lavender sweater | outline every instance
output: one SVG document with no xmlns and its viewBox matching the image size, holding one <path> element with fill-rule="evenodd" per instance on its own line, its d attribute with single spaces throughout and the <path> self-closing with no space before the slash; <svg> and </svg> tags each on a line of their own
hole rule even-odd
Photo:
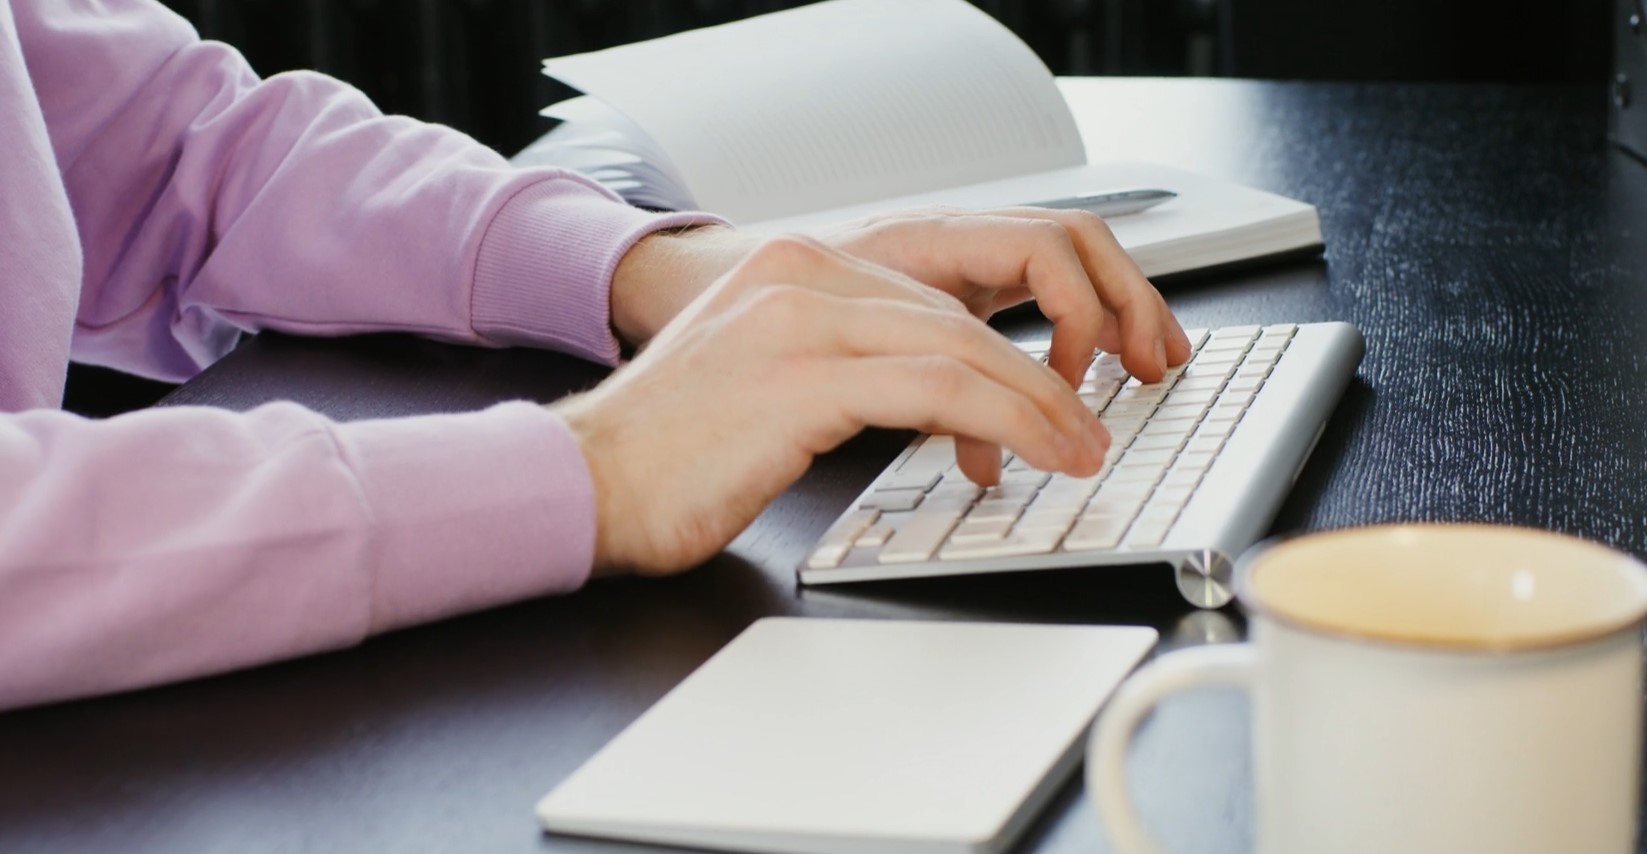
<svg viewBox="0 0 1647 854">
<path fill-rule="evenodd" d="M 151 0 L 0 0 L 0 708 L 122 689 L 356 643 L 371 633 L 583 583 L 592 559 L 594 501 L 588 470 L 566 426 L 539 406 L 518 402 L 471 414 L 340 424 L 288 403 L 245 414 L 179 407 L 91 422 L 57 411 L 69 359 L 176 381 L 226 353 L 248 328 L 327 334 L 396 329 L 482 345 L 537 344 L 611 363 L 618 353 L 608 322 L 607 288 L 619 257 L 645 233 L 706 218 L 645 215 L 578 177 L 552 170 L 521 171 L 462 135 L 402 118 L 383 118 L 359 92 L 324 76 L 291 72 L 260 81 L 231 48 L 199 40 L 188 24 Z"/>
</svg>

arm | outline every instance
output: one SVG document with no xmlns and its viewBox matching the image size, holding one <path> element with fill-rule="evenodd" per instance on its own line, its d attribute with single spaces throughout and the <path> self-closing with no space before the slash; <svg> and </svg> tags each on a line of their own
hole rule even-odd
<svg viewBox="0 0 1647 854">
<path fill-rule="evenodd" d="M 336 424 L 292 404 L 273 404 L 245 414 L 198 409 L 151 410 L 96 423 L 53 411 L 0 416 L 0 704 L 0 708 L 118 690 L 230 669 L 283 657 L 354 644 L 370 633 L 582 584 L 594 553 L 592 484 L 576 444 L 559 417 L 533 404 L 513 403 L 477 413 Z"/>
<path fill-rule="evenodd" d="M 189 376 L 227 351 L 242 330 L 268 328 L 315 335 L 401 329 L 469 343 L 546 345 L 610 363 L 619 349 L 610 331 L 607 287 L 619 258 L 641 237 L 660 228 L 713 221 L 704 215 L 651 215 L 623 205 L 591 182 L 558 170 L 519 170 L 460 133 L 400 117 L 382 117 L 360 92 L 323 75 L 297 71 L 260 81 L 232 48 L 198 39 L 188 24 L 151 0 L 28 0 L 15 4 L 18 31 L 79 228 L 85 258 L 83 293 L 77 319 L 74 358 L 174 380 Z"/>
</svg>

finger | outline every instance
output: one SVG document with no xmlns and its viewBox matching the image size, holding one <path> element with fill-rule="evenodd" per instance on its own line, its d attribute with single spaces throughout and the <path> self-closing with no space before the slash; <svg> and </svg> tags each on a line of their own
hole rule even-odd
<svg viewBox="0 0 1647 854">
<path fill-rule="evenodd" d="M 955 442 L 956 465 L 966 477 L 978 485 L 986 487 L 997 485 L 1000 481 L 1003 455 L 1000 445 L 994 444 L 963 436 L 957 436 Z"/>
<path fill-rule="evenodd" d="M 1028 397 L 989 378 L 962 361 L 944 356 L 896 356 L 825 359 L 812 375 L 819 398 L 833 402 L 842 418 L 846 436 L 866 426 L 914 429 L 930 433 L 949 433 L 1008 448 L 1036 468 L 1087 476 L 1096 472 L 1102 460 L 1089 460 L 1076 444 L 1063 434 Z"/>
<path fill-rule="evenodd" d="M 1120 246 L 1113 233 L 1100 217 L 1085 211 L 1058 211 L 1033 208 L 1014 208 L 993 212 L 1001 216 L 1013 216 L 1054 221 L 1064 226 L 1092 286 L 1105 306 L 1113 311 L 1119 322 L 1118 345 L 1111 351 L 1120 353 L 1128 370 L 1146 380 L 1158 380 L 1169 364 L 1180 364 L 1189 358 L 1189 342 L 1157 290 L 1144 276 L 1129 254 Z"/>
<path fill-rule="evenodd" d="M 989 302 L 983 306 L 981 312 L 974 312 L 985 318 L 1033 299 L 1034 295 L 1028 287 L 1014 287 L 991 291 Z M 1121 347 L 1118 320 L 1112 311 L 1106 306 L 1102 308 L 1103 313 L 1099 328 L 1098 349 L 1110 353 L 1118 353 Z"/>
<path fill-rule="evenodd" d="M 1107 434 L 1065 381 L 975 317 L 886 300 L 846 300 L 831 295 L 803 292 L 796 296 L 802 304 L 789 310 L 818 332 L 817 342 L 831 351 L 850 356 L 939 355 L 963 362 L 995 382 L 1013 388 L 1033 401 L 1048 419 L 1087 454 L 1100 460 L 1107 446 Z"/>
<path fill-rule="evenodd" d="M 1004 291 L 1008 301 L 1017 298 L 1016 290 L 1024 289 L 1034 296 L 1040 309 L 1054 324 L 1054 335 L 1048 363 L 1071 385 L 1077 385 L 1100 345 L 1106 311 L 1067 229 L 1060 223 L 1044 217 L 990 213 L 941 212 L 930 221 L 929 254 L 939 249 L 951 254 L 959 277 L 972 284 Z"/>
</svg>

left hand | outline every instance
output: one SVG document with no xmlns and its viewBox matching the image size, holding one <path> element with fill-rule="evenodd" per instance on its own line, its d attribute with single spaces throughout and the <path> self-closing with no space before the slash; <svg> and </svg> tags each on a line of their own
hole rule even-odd
<svg viewBox="0 0 1647 854">
<path fill-rule="evenodd" d="M 1096 349 L 1119 354 L 1128 371 L 1146 382 L 1160 379 L 1168 367 L 1189 360 L 1190 342 L 1166 305 L 1100 217 L 1084 211 L 1013 208 L 980 211 L 930 208 L 859 220 L 813 233 L 820 242 L 900 273 L 957 297 L 979 319 L 1033 298 L 1054 326 L 1048 364 L 1073 387 L 1079 386 Z M 632 344 L 643 344 L 710 283 L 734 268 L 763 238 L 722 228 L 706 228 L 646 238 L 626 255 L 614 275 L 611 294 L 613 326 Z M 956 453 L 964 471 L 998 474 L 1002 451 L 998 446 L 959 437 Z"/>
<path fill-rule="evenodd" d="M 1159 380 L 1169 366 L 1187 362 L 1191 351 L 1188 339 L 1159 294 L 1119 244 L 1103 220 L 1090 212 L 1022 207 L 983 211 L 932 208 L 870 218 L 829 229 L 815 236 L 824 242 L 956 296 L 980 319 L 1033 298 L 1054 327 L 1049 365 L 1076 387 L 1097 350 L 1119 354 L 1129 372 L 1147 381 Z"/>
<path fill-rule="evenodd" d="M 1013 208 L 981 211 L 929 208 L 858 220 L 811 234 L 825 244 L 899 272 L 955 296 L 980 319 L 1033 298 L 1054 326 L 1050 366 L 1076 386 L 1096 350 L 1120 354 L 1128 371 L 1145 380 L 1159 379 L 1169 365 L 1182 364 L 1190 355 L 1189 342 L 1169 309 L 1099 216 L 1083 211 Z M 611 298 L 613 323 L 622 338 L 641 346 L 710 283 L 732 269 L 761 242 L 762 236 L 721 228 L 704 228 L 648 237 L 630 251 L 614 273 Z"/>
</svg>

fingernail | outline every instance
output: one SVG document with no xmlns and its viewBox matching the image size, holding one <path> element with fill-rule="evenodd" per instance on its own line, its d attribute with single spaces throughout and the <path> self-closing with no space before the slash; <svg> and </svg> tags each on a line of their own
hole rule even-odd
<svg viewBox="0 0 1647 854">
<path fill-rule="evenodd" d="M 1155 355 L 1160 371 L 1164 374 L 1168 367 L 1166 358 L 1164 342 L 1158 339 L 1155 343 Z"/>
</svg>

